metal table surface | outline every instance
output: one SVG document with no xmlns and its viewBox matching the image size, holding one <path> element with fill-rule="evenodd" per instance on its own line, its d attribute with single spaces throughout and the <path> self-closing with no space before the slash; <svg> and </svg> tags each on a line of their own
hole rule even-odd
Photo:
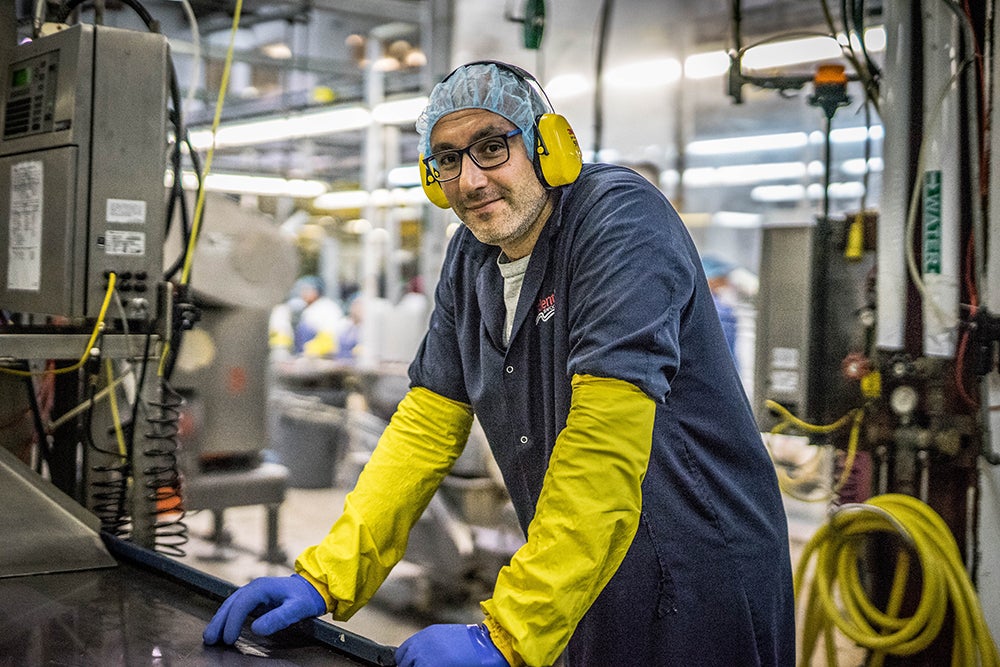
<svg viewBox="0 0 1000 667">
<path fill-rule="evenodd" d="M 103 666 L 118 665 L 197 666 L 288 665 L 393 665 L 392 650 L 319 620 L 305 621 L 269 637 L 255 636 L 245 628 L 235 647 L 204 646 L 200 634 L 224 597 L 235 588 L 230 584 L 114 538 L 104 538 L 118 565 L 109 568 L 5 578 L 0 579 L 0 666 L 44 665 Z"/>
</svg>

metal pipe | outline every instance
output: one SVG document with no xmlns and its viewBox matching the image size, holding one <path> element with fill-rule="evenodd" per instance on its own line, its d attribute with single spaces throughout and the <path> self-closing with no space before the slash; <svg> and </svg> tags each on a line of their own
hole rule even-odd
<svg viewBox="0 0 1000 667">
<path fill-rule="evenodd" d="M 957 72 L 956 54 L 960 53 L 959 25 L 953 12 L 940 3 L 926 3 L 922 5 L 924 58 L 923 67 L 924 93 L 924 140 L 926 144 L 926 157 L 922 175 L 923 195 L 921 274 L 925 289 L 923 301 L 924 353 L 930 357 L 953 358 L 956 350 L 960 292 L 961 256 L 961 204 L 964 192 L 962 180 L 960 147 L 962 136 L 961 87 L 956 84 L 955 76 Z"/>
<path fill-rule="evenodd" d="M 888 447 L 885 445 L 879 445 L 875 451 L 877 466 L 877 494 L 880 495 L 887 493 L 888 489 Z"/>
<path fill-rule="evenodd" d="M 905 226 L 909 197 L 913 182 L 913 150 L 909 125 L 914 94 L 914 22 L 912 2 L 890 2 L 883 8 L 887 35 L 883 83 L 884 95 L 880 104 L 885 132 L 883 150 L 885 165 L 881 203 L 882 212 L 877 231 L 877 307 L 876 342 L 879 349 L 894 351 L 903 350 L 906 318 Z"/>
<path fill-rule="evenodd" d="M 919 481 L 918 486 L 920 500 L 926 503 L 929 501 L 929 465 L 930 457 L 929 452 L 925 449 L 920 449 L 917 453 L 917 457 L 919 469 L 918 477 Z"/>
</svg>

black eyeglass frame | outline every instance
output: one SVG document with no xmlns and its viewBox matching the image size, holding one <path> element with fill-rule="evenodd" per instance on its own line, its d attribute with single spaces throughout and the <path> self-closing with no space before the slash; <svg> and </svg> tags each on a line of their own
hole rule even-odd
<svg viewBox="0 0 1000 667">
<path fill-rule="evenodd" d="M 440 182 L 448 182 L 460 177 L 464 161 L 463 157 L 467 155 L 480 170 L 490 170 L 501 166 L 510 160 L 510 152 L 509 139 L 523 133 L 519 127 L 508 132 L 481 138 L 460 149 L 448 149 L 436 152 L 423 159 L 428 174 L 432 174 L 435 181 Z M 488 166 L 482 166 L 471 152 L 471 148 L 483 142 L 497 139 L 503 139 L 507 152 L 507 157 L 501 162 Z M 442 178 L 438 169 L 432 166 L 431 162 L 446 154 L 458 154 L 458 172 L 453 176 Z"/>
</svg>

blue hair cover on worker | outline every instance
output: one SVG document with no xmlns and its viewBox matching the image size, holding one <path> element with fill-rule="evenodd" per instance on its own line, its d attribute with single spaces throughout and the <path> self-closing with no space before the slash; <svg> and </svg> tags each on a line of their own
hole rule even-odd
<svg viewBox="0 0 1000 667">
<path fill-rule="evenodd" d="M 535 137 L 534 124 L 536 117 L 549 111 L 548 106 L 530 83 L 510 70 L 491 63 L 477 63 L 462 67 L 434 87 L 426 107 L 416 122 L 416 128 L 420 136 L 419 152 L 425 156 L 430 155 L 430 135 L 435 125 L 442 117 L 458 110 L 476 108 L 490 111 L 502 116 L 520 128 L 529 156 L 534 154 Z"/>
</svg>

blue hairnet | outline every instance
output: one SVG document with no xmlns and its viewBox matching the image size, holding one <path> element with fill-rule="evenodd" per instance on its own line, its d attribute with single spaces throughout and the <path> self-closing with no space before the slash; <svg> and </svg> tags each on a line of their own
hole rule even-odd
<svg viewBox="0 0 1000 667">
<path fill-rule="evenodd" d="M 428 104 L 416 122 L 416 128 L 420 136 L 419 151 L 424 156 L 430 155 L 430 135 L 435 125 L 442 117 L 458 110 L 474 108 L 488 110 L 504 117 L 520 129 L 529 157 L 534 154 L 534 124 L 536 116 L 548 112 L 548 106 L 531 84 L 510 70 L 491 63 L 478 63 L 461 67 L 445 80 L 437 84 L 431 92 Z"/>
<path fill-rule="evenodd" d="M 304 288 L 308 288 L 315 289 L 321 296 L 325 291 L 324 281 L 319 276 L 311 275 L 307 275 L 299 278 L 294 284 L 291 291 L 293 297 L 298 296 Z"/>
</svg>

